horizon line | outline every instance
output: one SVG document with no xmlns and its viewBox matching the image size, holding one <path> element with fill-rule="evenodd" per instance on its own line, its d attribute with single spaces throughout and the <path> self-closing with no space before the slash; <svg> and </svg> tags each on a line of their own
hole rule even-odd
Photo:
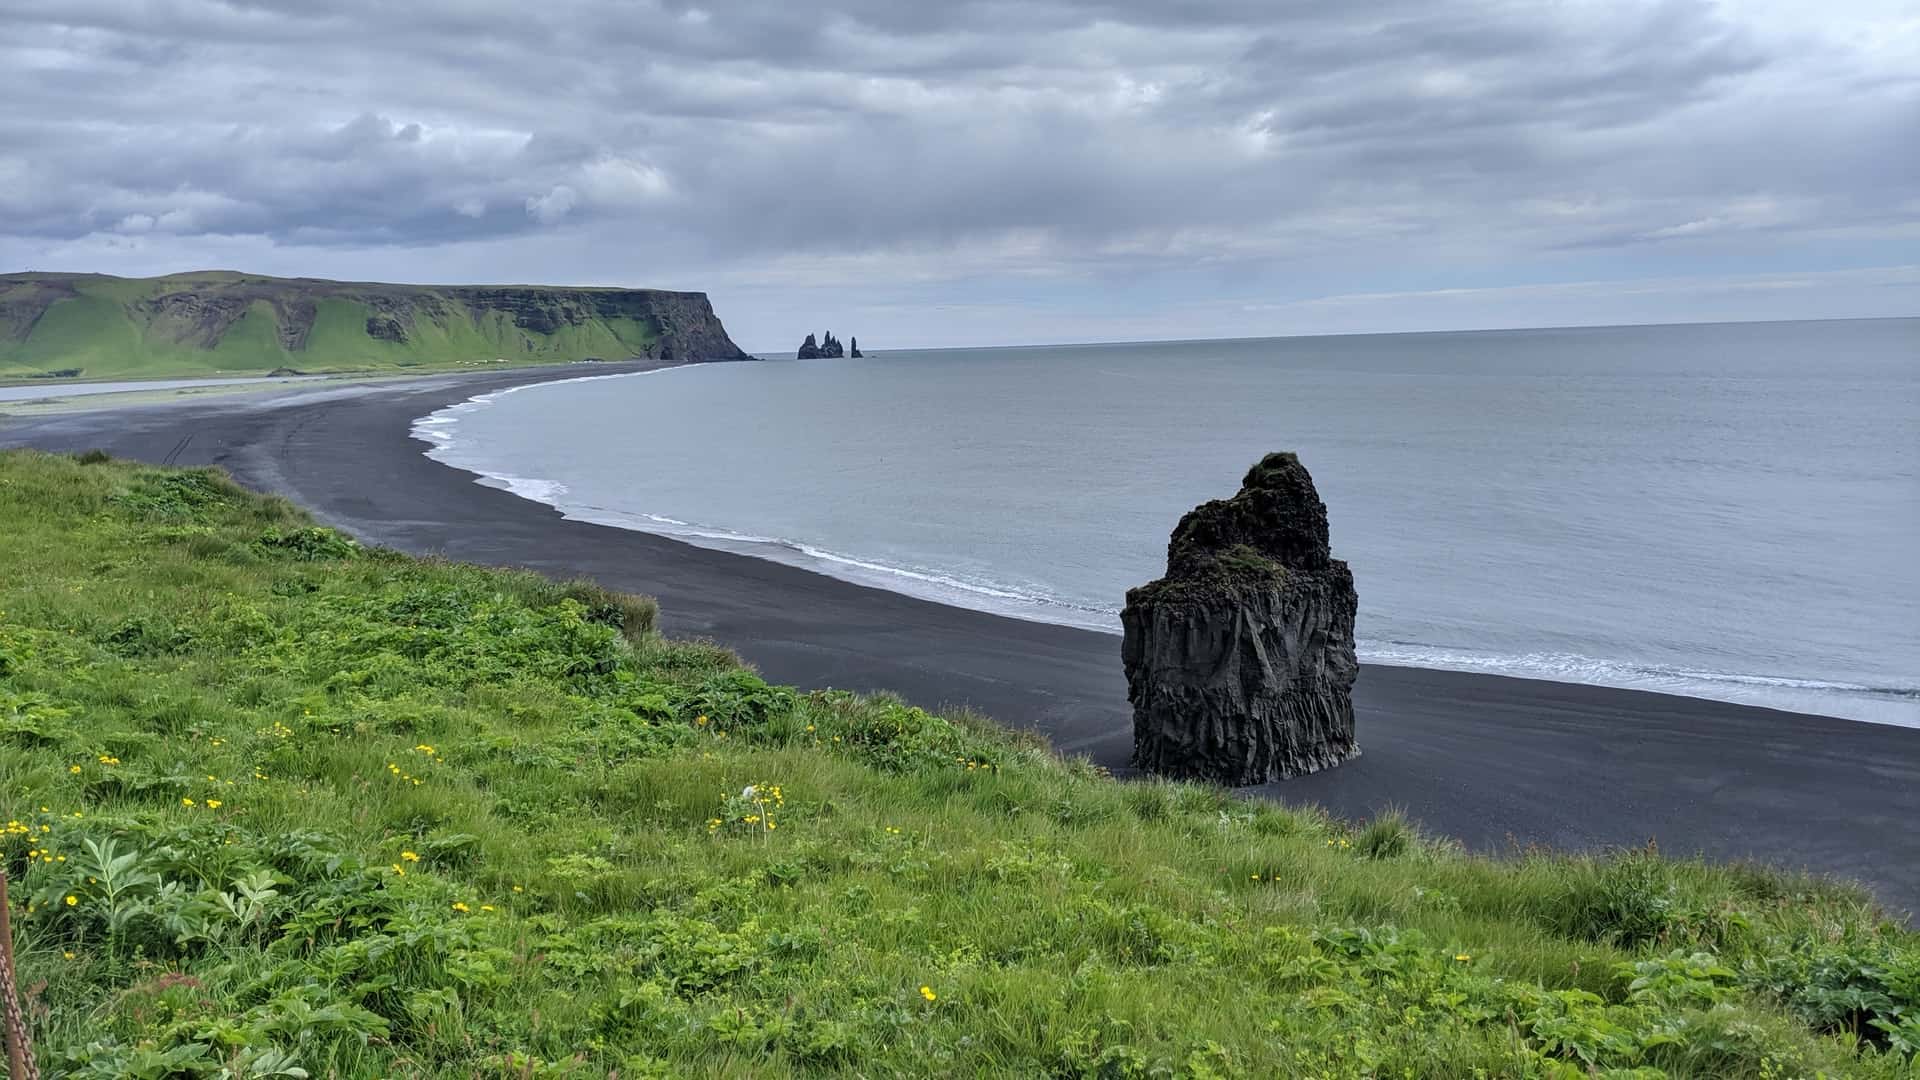
<svg viewBox="0 0 1920 1080">
<path fill-rule="evenodd" d="M 883 352 L 900 352 L 1089 347 L 1354 337 L 1423 336 L 1459 334 L 1512 333 L 1569 330 L 1632 329 L 1638 328 L 1872 321 L 1895 321 L 1920 319 L 1920 313 L 1904 315 L 1842 316 L 1787 318 L 1681 320 L 1637 323 L 1576 323 L 1541 325 L 1476 327 L 1441 329 L 1374 331 L 1335 331 L 1202 337 L 1185 337 L 1075 341 L 1044 341 L 994 345 L 909 345 L 862 349 L 864 357 Z M 778 350 L 746 349 L 749 353 L 794 351 L 790 347 Z"/>
</svg>

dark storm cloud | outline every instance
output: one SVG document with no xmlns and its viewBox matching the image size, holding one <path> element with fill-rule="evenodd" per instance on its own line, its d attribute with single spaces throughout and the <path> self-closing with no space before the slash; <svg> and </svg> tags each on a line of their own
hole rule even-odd
<svg viewBox="0 0 1920 1080">
<path fill-rule="evenodd" d="M 742 2 L 359 0 L 0 0 L 0 236 L 43 245 L 97 237 L 263 236 L 280 245 L 411 247 L 531 236 L 576 227 L 641 251 L 722 263 L 788 253 L 992 252 L 1032 273 L 1097 263 L 1290 258 L 1340 245 L 1427 243 L 1515 251 L 1654 247 L 1737 233 L 1824 233 L 1920 220 L 1920 93 L 1910 71 L 1791 26 L 1762 32 L 1727 7 L 1689 0 L 1580 4 L 1142 0 Z"/>
</svg>

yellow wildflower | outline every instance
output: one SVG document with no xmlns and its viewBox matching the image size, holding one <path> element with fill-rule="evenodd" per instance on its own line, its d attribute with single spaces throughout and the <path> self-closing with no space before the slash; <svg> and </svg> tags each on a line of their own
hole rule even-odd
<svg viewBox="0 0 1920 1080">
<path fill-rule="evenodd" d="M 63 958 L 67 960 L 71 960 L 75 959 L 75 953 L 69 950 L 63 952 Z"/>
<path fill-rule="evenodd" d="M 77 896 L 73 894 L 68 894 L 65 898 L 65 903 L 69 906 L 75 906 L 78 902 Z"/>
<path fill-rule="evenodd" d="M 404 868 L 398 863 L 394 863 L 391 868 L 397 876 L 405 876 L 406 872 Z"/>
<path fill-rule="evenodd" d="M 208 809 L 218 809 L 222 804 L 221 800 L 213 799 L 207 799 L 205 804 Z"/>
<path fill-rule="evenodd" d="M 1472 959 L 1471 955 L 1466 953 L 1458 953 L 1454 958 L 1457 962 L 1466 963 L 1470 962 Z"/>
<path fill-rule="evenodd" d="M 77 764 L 69 766 L 69 774 L 78 774 L 82 772 L 82 766 Z"/>
<path fill-rule="evenodd" d="M 403 861 L 410 862 L 418 862 L 421 856 L 410 850 L 402 852 L 400 857 Z"/>
<path fill-rule="evenodd" d="M 471 911 L 469 906 L 463 902 L 457 901 L 452 903 L 452 909 L 464 913 Z"/>
<path fill-rule="evenodd" d="M 483 905 L 479 908 L 483 912 L 492 912 L 496 909 L 491 905 Z"/>
<path fill-rule="evenodd" d="M 192 807 L 196 805 L 195 800 L 184 796 L 181 800 L 181 804 L 186 807 Z"/>
<path fill-rule="evenodd" d="M 929 986 L 924 985 L 919 988 L 920 995 L 928 1002 L 932 1002 L 937 1000 L 937 995 L 933 989 Z"/>
</svg>

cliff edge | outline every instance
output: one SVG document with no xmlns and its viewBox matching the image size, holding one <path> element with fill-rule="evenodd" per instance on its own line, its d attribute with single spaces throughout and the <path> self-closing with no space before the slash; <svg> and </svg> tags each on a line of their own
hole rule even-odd
<svg viewBox="0 0 1920 1080">
<path fill-rule="evenodd" d="M 142 280 L 87 274 L 25 273 L 0 275 L 0 376 L 102 377 L 200 373 L 372 370 L 451 365 L 653 358 L 683 362 L 749 358 L 728 336 L 704 293 L 666 290 L 535 286 L 431 286 L 286 278 L 211 271 Z"/>
</svg>

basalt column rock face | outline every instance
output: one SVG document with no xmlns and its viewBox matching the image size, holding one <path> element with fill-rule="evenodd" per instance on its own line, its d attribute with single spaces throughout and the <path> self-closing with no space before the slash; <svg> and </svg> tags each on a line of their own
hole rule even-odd
<svg viewBox="0 0 1920 1080">
<path fill-rule="evenodd" d="M 1166 576 L 1129 591 L 1122 615 L 1124 660 L 1135 724 L 1134 766 L 1159 774 L 1243 786 L 1310 773 L 1358 756 L 1350 691 L 1358 673 L 1353 637 L 1357 598 L 1349 568 L 1330 553 L 1326 510 L 1305 468 L 1292 453 L 1274 453 L 1253 466 L 1235 497 L 1204 503 L 1183 517 L 1170 538 Z"/>
<path fill-rule="evenodd" d="M 802 360 L 832 358 L 839 358 L 845 355 L 844 345 L 828 330 L 822 340 L 817 341 L 814 335 L 809 333 L 797 351 L 796 358 Z M 860 356 L 856 343 L 853 356 Z"/>
</svg>

